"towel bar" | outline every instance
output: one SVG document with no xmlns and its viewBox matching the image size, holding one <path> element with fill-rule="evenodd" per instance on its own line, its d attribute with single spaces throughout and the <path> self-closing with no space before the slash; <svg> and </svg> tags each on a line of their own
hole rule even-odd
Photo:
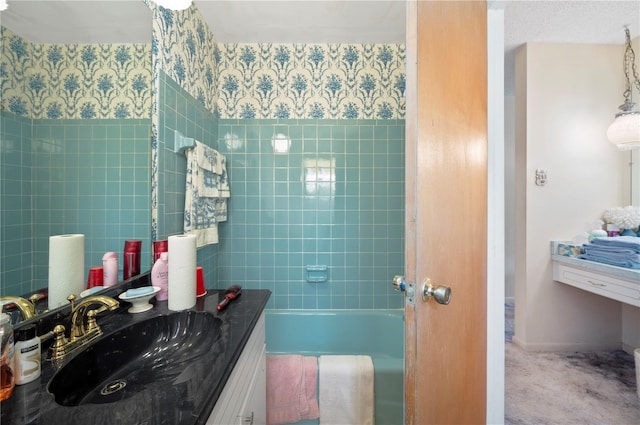
<svg viewBox="0 0 640 425">
<path fill-rule="evenodd" d="M 185 150 L 195 147 L 195 139 L 183 136 L 179 131 L 175 131 L 174 140 L 174 149 L 173 149 L 175 153 L 184 153 Z"/>
</svg>

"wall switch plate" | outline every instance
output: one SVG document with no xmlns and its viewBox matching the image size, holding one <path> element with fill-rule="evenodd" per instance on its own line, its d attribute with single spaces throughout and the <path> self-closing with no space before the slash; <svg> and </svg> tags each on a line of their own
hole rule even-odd
<svg viewBox="0 0 640 425">
<path fill-rule="evenodd" d="M 545 170 L 540 169 L 536 169 L 535 172 L 535 184 L 539 186 L 545 186 L 547 182 L 547 175 Z"/>
</svg>

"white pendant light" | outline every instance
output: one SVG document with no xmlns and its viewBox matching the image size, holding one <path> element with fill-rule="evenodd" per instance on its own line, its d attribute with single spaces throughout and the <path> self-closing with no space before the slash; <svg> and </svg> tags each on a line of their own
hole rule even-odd
<svg viewBox="0 0 640 425">
<path fill-rule="evenodd" d="M 635 105 L 631 100 L 632 90 L 629 75 L 631 70 L 633 74 L 634 82 L 640 93 L 640 82 L 637 75 L 635 64 L 635 54 L 631 45 L 629 29 L 625 27 L 626 45 L 624 60 L 625 86 L 624 97 L 625 103 L 619 106 L 620 112 L 616 116 L 615 120 L 609 127 L 607 131 L 607 136 L 610 142 L 614 144 L 621 150 L 637 149 L 640 148 L 640 112 L 634 109 Z"/>
<path fill-rule="evenodd" d="M 185 10 L 191 6 L 192 0 L 154 0 L 157 5 L 162 7 L 166 9 L 178 11 Z"/>
<path fill-rule="evenodd" d="M 633 112 L 631 113 L 618 115 L 614 121 L 609 127 L 607 131 L 607 136 L 610 142 L 616 145 L 621 150 L 627 150 L 636 148 L 640 148 L 640 112 Z"/>
</svg>

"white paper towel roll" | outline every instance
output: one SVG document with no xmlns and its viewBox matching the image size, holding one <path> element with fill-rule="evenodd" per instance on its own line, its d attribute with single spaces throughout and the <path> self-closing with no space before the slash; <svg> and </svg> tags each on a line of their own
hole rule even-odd
<svg viewBox="0 0 640 425">
<path fill-rule="evenodd" d="M 196 237 L 190 234 L 188 235 L 181 235 L 169 236 L 168 241 L 168 308 L 175 311 L 187 309 L 193 307 L 196 303 Z"/>
<path fill-rule="evenodd" d="M 51 236 L 49 242 L 48 308 L 53 309 L 68 304 L 67 296 L 73 293 L 77 296 L 85 289 L 84 278 L 84 234 L 67 234 Z"/>
</svg>

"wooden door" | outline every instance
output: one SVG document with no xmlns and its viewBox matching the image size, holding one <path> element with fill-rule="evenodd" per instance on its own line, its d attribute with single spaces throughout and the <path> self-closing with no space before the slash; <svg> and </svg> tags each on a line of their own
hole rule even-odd
<svg viewBox="0 0 640 425">
<path fill-rule="evenodd" d="M 486 2 L 479 1 L 409 1 L 407 17 L 407 80 L 406 271 L 406 281 L 415 283 L 414 303 L 406 302 L 406 325 L 405 402 L 406 424 L 420 425 L 451 424 L 478 424 L 486 422 L 486 334 L 487 216 L 487 73 Z M 433 284 L 450 287 L 452 295 L 450 305 L 440 305 L 432 299 L 422 300 L 422 283 L 429 277 Z"/>
</svg>

